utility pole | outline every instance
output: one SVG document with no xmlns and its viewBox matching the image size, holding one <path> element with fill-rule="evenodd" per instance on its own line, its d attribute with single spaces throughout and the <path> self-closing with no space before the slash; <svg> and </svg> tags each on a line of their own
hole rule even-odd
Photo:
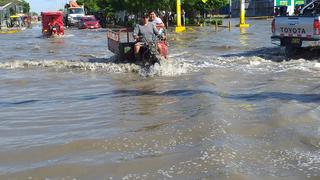
<svg viewBox="0 0 320 180">
<path fill-rule="evenodd" d="M 182 26 L 181 23 L 181 0 L 176 0 L 177 12 L 177 21 L 176 32 L 184 32 L 186 30 L 185 26 Z"/>
<path fill-rule="evenodd" d="M 231 25 L 232 11 L 232 0 L 229 0 L 229 18 L 228 25 L 229 33 L 231 30 Z"/>
<path fill-rule="evenodd" d="M 240 8 L 240 22 L 239 27 L 242 28 L 249 27 L 250 25 L 245 23 L 245 0 L 240 0 L 241 5 Z"/>
<path fill-rule="evenodd" d="M 233 17 L 232 16 L 232 0 L 229 0 L 229 18 Z"/>
</svg>

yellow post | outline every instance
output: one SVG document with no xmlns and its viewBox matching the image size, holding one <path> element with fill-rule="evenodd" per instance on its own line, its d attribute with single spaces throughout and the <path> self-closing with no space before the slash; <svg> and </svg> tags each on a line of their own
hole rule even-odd
<svg viewBox="0 0 320 180">
<path fill-rule="evenodd" d="M 245 0 L 240 0 L 241 7 L 240 8 L 240 22 L 239 27 L 249 27 L 250 25 L 245 23 Z"/>
<path fill-rule="evenodd" d="M 178 3 L 176 3 L 177 7 L 177 21 L 176 32 L 182 32 L 186 30 L 187 29 L 183 26 L 181 26 L 181 0 L 177 0 L 176 2 Z"/>
</svg>

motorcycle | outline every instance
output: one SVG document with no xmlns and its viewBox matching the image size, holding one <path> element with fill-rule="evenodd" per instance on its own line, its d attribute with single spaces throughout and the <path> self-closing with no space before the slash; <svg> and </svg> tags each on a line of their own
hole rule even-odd
<svg viewBox="0 0 320 180">
<path fill-rule="evenodd" d="M 61 31 L 59 30 L 59 26 L 55 25 L 57 26 L 52 25 L 52 27 L 50 24 L 50 29 L 49 34 L 51 34 L 51 36 L 55 36 L 60 34 L 57 32 Z"/>
<path fill-rule="evenodd" d="M 145 43 L 144 46 L 141 47 L 140 52 L 140 59 L 135 59 L 143 65 L 143 66 L 148 67 L 157 63 L 160 64 L 161 58 L 161 56 L 162 56 L 166 57 L 167 53 L 166 51 L 164 55 L 163 56 L 163 51 L 161 55 L 160 52 L 157 50 L 159 50 L 159 44 L 162 40 L 163 42 L 163 37 L 160 35 L 152 37 L 152 41 L 147 40 L 145 37 L 142 37 Z"/>
</svg>

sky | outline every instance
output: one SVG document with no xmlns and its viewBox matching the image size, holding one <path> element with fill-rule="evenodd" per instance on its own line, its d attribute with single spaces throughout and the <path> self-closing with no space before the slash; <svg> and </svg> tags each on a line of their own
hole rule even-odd
<svg viewBox="0 0 320 180">
<path fill-rule="evenodd" d="M 55 11 L 61 9 L 63 9 L 64 5 L 68 2 L 70 1 L 68 0 L 26 0 L 30 5 L 31 11 L 39 13 L 43 11 Z"/>
</svg>

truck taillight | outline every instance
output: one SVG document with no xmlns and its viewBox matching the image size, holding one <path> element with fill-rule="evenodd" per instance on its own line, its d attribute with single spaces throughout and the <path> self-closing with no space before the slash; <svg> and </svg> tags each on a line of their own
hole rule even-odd
<svg viewBox="0 0 320 180">
<path fill-rule="evenodd" d="M 271 26 L 272 33 L 275 33 L 275 28 L 276 30 L 275 23 L 275 19 L 273 19 L 272 24 L 272 28 Z"/>
<path fill-rule="evenodd" d="M 316 20 L 314 20 L 314 34 L 319 35 L 320 35 L 320 20 L 318 19 Z"/>
</svg>

